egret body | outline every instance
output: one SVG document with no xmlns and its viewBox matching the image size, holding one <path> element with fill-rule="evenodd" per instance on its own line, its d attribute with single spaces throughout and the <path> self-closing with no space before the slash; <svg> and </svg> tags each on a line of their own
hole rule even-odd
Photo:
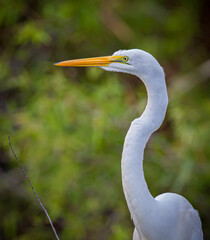
<svg viewBox="0 0 210 240">
<path fill-rule="evenodd" d="M 128 207 L 135 226 L 133 240 L 202 240 L 203 236 L 200 219 L 198 213 L 186 199 L 180 195 L 173 193 L 166 193 L 158 195 L 155 199 L 151 194 L 146 183 L 143 170 L 143 157 L 146 144 L 152 133 L 160 127 L 165 117 L 168 103 L 168 98 L 165 80 L 165 75 L 163 69 L 154 57 L 147 52 L 137 49 L 130 50 L 122 50 L 115 52 L 112 56 L 104 57 L 71 60 L 58 63 L 55 65 L 62 66 L 97 66 L 109 71 L 129 73 L 138 77 L 142 80 L 146 87 L 148 98 L 147 104 L 143 114 L 132 122 L 125 139 L 123 150 L 121 163 L 123 188 Z"/>
</svg>

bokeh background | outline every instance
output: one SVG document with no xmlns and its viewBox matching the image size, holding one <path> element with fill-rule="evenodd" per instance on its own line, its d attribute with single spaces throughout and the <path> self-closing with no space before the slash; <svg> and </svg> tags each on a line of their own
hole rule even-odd
<svg viewBox="0 0 210 240">
<path fill-rule="evenodd" d="M 7 138 L 9 132 L 15 151 L 25 168 L 37 192 L 50 214 L 61 239 L 88 240 L 126 240 L 131 238 L 134 227 L 122 192 L 120 162 L 124 138 L 131 121 L 142 113 L 146 103 L 146 94 L 145 87 L 136 77 L 125 74 L 109 73 L 97 68 L 61 68 L 53 66 L 54 62 L 76 58 L 110 55 L 115 51 L 121 49 L 139 48 L 147 51 L 156 57 L 165 69 L 170 101 L 165 121 L 160 130 L 151 137 L 146 149 L 144 167 L 147 182 L 153 196 L 169 191 L 184 195 L 200 213 L 205 239 L 210 239 L 210 150 L 209 127 L 210 103 L 209 94 L 210 62 L 209 57 L 210 29 L 208 0 L 131 0 L 100 1 L 96 0 L 71 0 L 67 1 L 49 0 L 0 0 L 0 240 L 55 239 L 47 219 L 39 205 L 10 150 Z"/>
</svg>

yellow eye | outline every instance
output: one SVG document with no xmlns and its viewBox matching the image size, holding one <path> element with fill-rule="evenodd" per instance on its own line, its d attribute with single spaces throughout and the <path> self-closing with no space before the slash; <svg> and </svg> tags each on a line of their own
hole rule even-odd
<svg viewBox="0 0 210 240">
<path fill-rule="evenodd" d="M 122 62 L 126 62 L 130 59 L 126 56 L 123 56 L 122 60 L 124 61 Z"/>
</svg>

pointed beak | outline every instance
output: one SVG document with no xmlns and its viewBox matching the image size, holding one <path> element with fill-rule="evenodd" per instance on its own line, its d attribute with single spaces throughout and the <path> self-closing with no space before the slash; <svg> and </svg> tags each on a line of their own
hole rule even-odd
<svg viewBox="0 0 210 240">
<path fill-rule="evenodd" d="M 54 65 L 58 66 L 73 67 L 80 67 L 97 66 L 99 67 L 104 66 L 109 66 L 110 63 L 117 62 L 123 62 L 119 60 L 123 59 L 122 58 L 122 56 L 103 56 L 105 57 L 101 57 L 87 58 L 81 59 L 69 60 L 56 63 Z"/>
</svg>

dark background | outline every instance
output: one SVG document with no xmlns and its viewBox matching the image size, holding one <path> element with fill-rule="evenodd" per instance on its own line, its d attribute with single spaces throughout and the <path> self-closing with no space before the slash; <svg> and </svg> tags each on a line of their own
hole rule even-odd
<svg viewBox="0 0 210 240">
<path fill-rule="evenodd" d="M 170 102 L 165 121 L 160 130 L 153 135 L 148 144 L 145 154 L 144 170 L 147 182 L 153 196 L 169 191 L 175 192 L 185 196 L 200 213 L 205 239 L 210 239 L 210 181 L 209 114 L 210 110 L 209 87 L 210 65 L 209 54 L 210 30 L 208 1 L 194 0 L 150 0 L 146 1 L 132 0 L 101 1 L 97 0 L 88 1 L 28 0 L 0 0 L 0 222 L 0 240 L 54 239 L 53 233 L 45 216 L 33 194 L 9 148 L 7 137 L 10 131 L 12 144 L 45 206 L 47 207 L 61 239 L 119 240 L 130 239 L 134 228 L 125 201 L 121 184 L 120 160 L 124 138 L 131 121 L 142 113 L 146 103 L 146 92 L 142 83 L 135 77 L 125 74 L 110 73 L 96 68 L 60 68 L 53 66 L 54 62 L 68 59 L 109 55 L 120 49 L 140 48 L 153 54 L 165 69 Z"/>
</svg>

